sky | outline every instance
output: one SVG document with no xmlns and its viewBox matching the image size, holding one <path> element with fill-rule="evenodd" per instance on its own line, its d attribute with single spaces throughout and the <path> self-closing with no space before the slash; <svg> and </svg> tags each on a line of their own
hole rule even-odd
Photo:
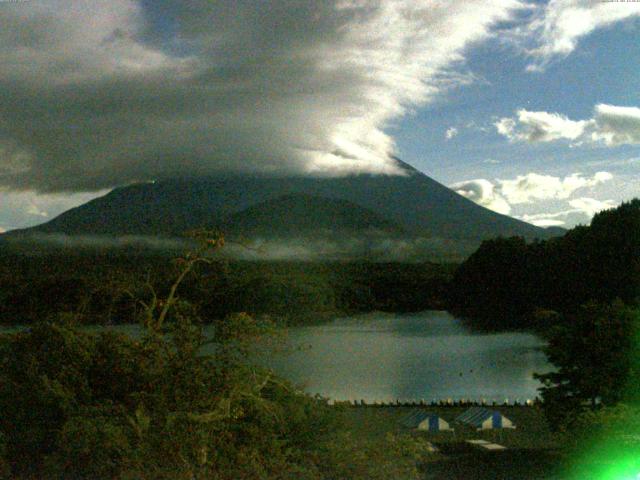
<svg viewBox="0 0 640 480">
<path fill-rule="evenodd" d="M 431 0 L 239 0 L 228 2 L 163 0 L 25 0 L 0 3 L 0 231 L 38 224 L 117 186 L 165 178 L 208 175 L 223 171 L 284 175 L 402 174 L 394 155 L 481 205 L 541 226 L 570 226 L 587 223 L 596 212 L 640 195 L 640 2 L 572 0 L 466 0 L 462 2 Z"/>
</svg>

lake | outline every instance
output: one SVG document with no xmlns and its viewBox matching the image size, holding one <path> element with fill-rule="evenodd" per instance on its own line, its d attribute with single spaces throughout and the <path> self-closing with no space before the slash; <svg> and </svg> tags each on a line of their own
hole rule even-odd
<svg viewBox="0 0 640 480">
<path fill-rule="evenodd" d="M 260 361 L 312 394 L 318 394 L 333 400 L 364 400 L 368 402 L 402 400 L 433 400 L 460 399 L 496 401 L 534 399 L 540 383 L 532 378 L 533 372 L 546 373 L 551 367 L 541 349 L 545 343 L 536 336 L 526 333 L 482 333 L 473 331 L 446 311 L 428 311 L 414 314 L 393 314 L 377 313 L 337 319 L 328 324 L 290 328 L 286 340 L 288 353 L 261 350 Z M 112 328 L 136 336 L 140 334 L 140 327 L 135 325 L 124 325 L 112 327 L 89 327 L 90 330 Z M 25 327 L 2 328 L 5 332 L 18 330 Z"/>
<path fill-rule="evenodd" d="M 428 311 L 416 314 L 371 314 L 341 319 L 323 325 L 292 328 L 288 336 L 288 344 L 301 349 L 285 355 L 271 355 L 266 362 L 278 373 L 303 387 L 307 392 L 338 400 L 390 401 L 397 399 L 419 400 L 462 399 L 497 401 L 534 399 L 540 385 L 532 376 L 534 372 L 548 372 L 551 367 L 541 349 L 544 345 L 543 341 L 534 335 L 525 333 L 481 333 L 470 330 L 460 321 L 444 311 Z"/>
</svg>

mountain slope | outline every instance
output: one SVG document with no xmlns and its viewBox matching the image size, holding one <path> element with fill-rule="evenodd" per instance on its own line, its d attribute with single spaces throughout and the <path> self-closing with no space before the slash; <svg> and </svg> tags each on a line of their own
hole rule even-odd
<svg viewBox="0 0 640 480">
<path fill-rule="evenodd" d="M 346 201 L 373 212 L 380 217 L 414 235 L 455 239 L 479 240 L 491 237 L 519 235 L 529 238 L 545 238 L 551 235 L 546 230 L 484 208 L 459 195 L 401 161 L 406 175 L 391 176 L 362 174 L 339 177 L 268 177 L 229 175 L 203 179 L 168 180 L 117 188 L 108 194 L 64 213 L 47 223 L 30 229 L 25 229 L 21 233 L 62 233 L 72 235 L 175 235 L 195 227 L 220 225 L 231 216 L 267 200 L 292 194 L 300 194 Z M 290 212 L 281 210 L 279 221 L 285 223 Z"/>
<path fill-rule="evenodd" d="M 373 212 L 348 201 L 304 194 L 288 194 L 283 196 L 261 202 L 226 218 L 221 225 L 222 231 L 251 238 L 285 238 L 327 234 L 334 235 L 344 235 L 385 233 L 398 235 L 403 233 L 403 229 Z"/>
</svg>

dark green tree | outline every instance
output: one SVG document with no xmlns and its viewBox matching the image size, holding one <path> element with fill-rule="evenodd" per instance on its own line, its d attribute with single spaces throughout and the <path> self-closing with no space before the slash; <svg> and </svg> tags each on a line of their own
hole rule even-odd
<svg viewBox="0 0 640 480">
<path fill-rule="evenodd" d="M 476 318 L 480 325 L 490 328 L 497 328 L 505 326 L 515 326 L 513 322 L 532 309 L 536 302 L 530 293 L 528 277 L 532 271 L 528 268 L 528 251 L 526 241 L 520 237 L 499 238 L 483 242 L 478 250 L 456 270 L 452 283 L 452 304 L 457 313 Z"/>
<path fill-rule="evenodd" d="M 210 262 L 205 250 L 220 247 L 222 239 L 201 237 L 202 248 L 176 261 L 176 279 L 165 295 L 160 295 L 149 283 L 149 295 L 141 303 L 141 322 L 144 327 L 140 338 L 106 332 L 96 334 L 82 331 L 71 316 L 37 324 L 28 330 L 4 336 L 0 342 L 0 444 L 3 456 L 0 468 L 6 462 L 13 478 L 114 478 L 193 479 L 272 478 L 305 468 L 305 451 L 331 431 L 332 418 L 325 402 L 303 395 L 271 372 L 247 362 L 248 347 L 260 336 L 268 333 L 268 328 L 246 315 L 231 316 L 214 324 L 212 339 L 204 338 L 197 307 L 179 298 L 182 283 L 198 264 Z M 215 343 L 208 355 L 203 349 L 208 341 Z"/>
<path fill-rule="evenodd" d="M 640 380 L 637 362 L 640 351 L 637 335 L 640 321 L 637 311 L 616 301 L 613 305 L 587 304 L 575 314 L 569 316 L 550 331 L 546 354 L 556 370 L 549 373 L 535 375 L 543 384 L 541 391 L 545 412 L 552 426 L 561 429 L 570 427 L 577 417 L 586 410 L 595 410 L 604 406 L 614 405 L 625 399 L 634 399 L 638 392 L 633 388 Z"/>
</svg>

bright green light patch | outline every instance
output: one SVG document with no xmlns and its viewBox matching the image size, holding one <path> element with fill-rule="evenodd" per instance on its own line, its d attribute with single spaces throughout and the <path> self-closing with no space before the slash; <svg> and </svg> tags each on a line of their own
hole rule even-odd
<svg viewBox="0 0 640 480">
<path fill-rule="evenodd" d="M 572 459 L 569 477 L 573 480 L 640 480 L 640 409 L 639 405 L 619 404 L 614 406 L 586 412 L 580 417 L 577 428 L 567 438 L 568 451 Z"/>
<path fill-rule="evenodd" d="M 640 451 L 630 451 L 623 447 L 623 452 L 621 453 L 619 448 L 609 446 L 609 448 L 596 448 L 593 454 L 583 457 L 582 461 L 578 462 L 572 472 L 572 479 L 579 480 L 640 480 Z"/>
<path fill-rule="evenodd" d="M 597 477 L 603 480 L 640 480 L 640 465 L 637 459 L 627 459 L 603 471 L 601 476 Z"/>
</svg>

